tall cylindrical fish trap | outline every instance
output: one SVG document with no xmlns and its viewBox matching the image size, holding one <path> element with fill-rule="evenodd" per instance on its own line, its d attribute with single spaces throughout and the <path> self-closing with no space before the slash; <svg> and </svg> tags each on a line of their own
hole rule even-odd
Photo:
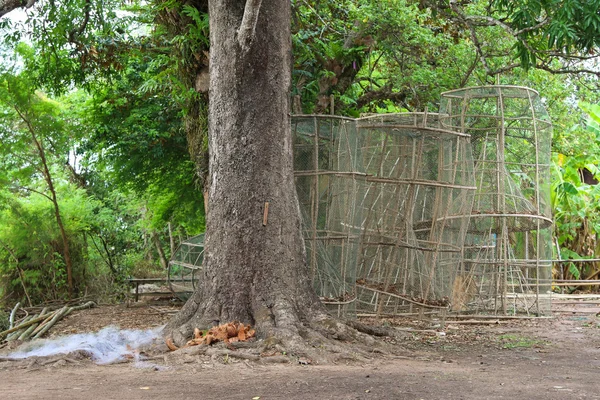
<svg viewBox="0 0 600 400">
<path fill-rule="evenodd" d="M 459 311 L 490 311 L 501 314 L 522 312 L 538 314 L 550 313 L 551 251 L 550 165 L 552 130 L 550 119 L 537 92 L 529 88 L 510 86 L 486 86 L 454 90 L 442 94 L 440 121 L 442 128 L 471 135 L 475 170 L 476 191 L 464 251 L 465 259 L 454 286 L 462 295 L 463 300 L 453 305 Z"/>
<path fill-rule="evenodd" d="M 378 315 L 403 314 L 430 309 L 434 311 L 445 310 L 451 302 L 451 288 L 463 256 L 462 251 L 474 190 L 473 164 L 468 135 L 440 129 L 437 114 L 416 113 L 382 115 L 358 119 L 357 124 L 363 168 L 368 186 L 361 203 L 362 211 L 361 229 L 362 237 L 357 269 L 358 308 L 363 312 Z"/>
</svg>

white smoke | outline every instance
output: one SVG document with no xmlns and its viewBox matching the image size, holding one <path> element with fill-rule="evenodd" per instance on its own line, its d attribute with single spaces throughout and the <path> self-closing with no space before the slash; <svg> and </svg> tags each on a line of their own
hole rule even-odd
<svg viewBox="0 0 600 400">
<path fill-rule="evenodd" d="M 114 326 L 109 326 L 95 333 L 87 333 L 70 335 L 52 339 L 34 341 L 27 344 L 25 348 L 8 355 L 12 358 L 26 358 L 34 356 L 50 356 L 60 354 L 67 354 L 78 351 L 85 351 L 97 364 L 110 364 L 128 358 L 133 358 L 137 361 L 140 347 L 150 345 L 161 338 L 162 327 L 145 330 L 122 330 Z"/>
</svg>

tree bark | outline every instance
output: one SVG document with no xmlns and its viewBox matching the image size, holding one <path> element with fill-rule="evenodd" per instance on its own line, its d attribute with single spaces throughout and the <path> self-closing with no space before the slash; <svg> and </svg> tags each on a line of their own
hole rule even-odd
<svg viewBox="0 0 600 400">
<path fill-rule="evenodd" d="M 170 222 L 169 221 L 167 225 L 168 227 L 169 239 L 170 249 L 170 253 L 172 257 L 176 250 L 175 242 L 172 229 L 172 223 Z"/>
<path fill-rule="evenodd" d="M 24 7 L 29 8 L 35 4 L 38 0 L 0 0 L 0 18 L 15 9 Z"/>
<path fill-rule="evenodd" d="M 166 270 L 168 269 L 168 262 L 158 234 L 155 230 L 152 233 L 152 239 L 156 249 L 159 257 L 159 261 L 163 269 Z"/>
<path fill-rule="evenodd" d="M 327 316 L 311 286 L 301 232 L 300 212 L 293 177 L 289 92 L 291 80 L 290 5 L 289 0 L 249 0 L 245 3 L 234 0 L 210 0 L 209 4 L 211 47 L 210 60 L 209 151 L 209 208 L 207 219 L 203 279 L 199 288 L 182 309 L 166 327 L 166 335 L 180 345 L 190 336 L 194 327 L 205 327 L 215 323 L 238 321 L 254 325 L 263 336 L 298 335 L 310 321 Z"/>
</svg>

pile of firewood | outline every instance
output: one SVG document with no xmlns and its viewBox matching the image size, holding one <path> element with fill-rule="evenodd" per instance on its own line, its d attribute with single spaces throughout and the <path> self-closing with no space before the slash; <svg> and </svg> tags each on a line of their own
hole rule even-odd
<svg viewBox="0 0 600 400">
<path fill-rule="evenodd" d="M 52 310 L 48 307 L 44 307 L 39 313 L 26 314 L 22 319 L 15 321 L 18 312 L 20 308 L 20 303 L 17 303 L 10 314 L 9 321 L 9 329 L 0 332 L 0 342 L 17 340 L 22 341 L 39 338 L 45 334 L 54 324 L 74 311 L 80 310 L 93 307 L 96 303 L 89 301 L 85 303 L 77 306 L 70 306 L 66 305 L 58 309 Z"/>
</svg>

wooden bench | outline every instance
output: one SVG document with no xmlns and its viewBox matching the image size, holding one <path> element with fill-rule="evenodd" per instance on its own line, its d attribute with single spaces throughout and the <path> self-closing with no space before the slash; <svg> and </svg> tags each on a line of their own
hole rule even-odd
<svg viewBox="0 0 600 400">
<path fill-rule="evenodd" d="M 193 280 L 190 278 L 178 278 L 174 279 L 162 278 L 130 278 L 126 280 L 130 285 L 135 287 L 134 301 L 138 303 L 140 295 L 145 296 L 173 294 L 173 291 L 170 290 L 166 291 L 159 291 L 147 292 L 139 293 L 139 286 L 145 284 L 150 284 L 159 283 L 166 284 L 170 282 L 190 282 Z"/>
</svg>

